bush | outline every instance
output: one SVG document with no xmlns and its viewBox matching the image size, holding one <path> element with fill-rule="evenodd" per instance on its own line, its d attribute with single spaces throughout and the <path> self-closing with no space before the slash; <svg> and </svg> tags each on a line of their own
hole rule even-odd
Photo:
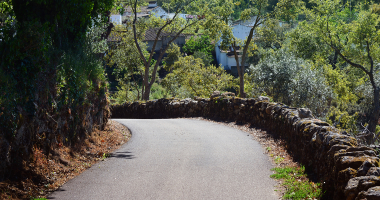
<svg viewBox="0 0 380 200">
<path fill-rule="evenodd" d="M 315 115 L 322 117 L 328 112 L 328 102 L 334 97 L 332 90 L 326 83 L 325 79 L 321 70 L 313 69 L 313 64 L 296 57 L 285 49 L 282 49 L 276 52 L 271 52 L 260 61 L 258 65 L 249 67 L 249 78 L 247 78 L 253 82 L 252 96 L 258 96 L 264 92 L 270 96 L 272 96 L 274 101 L 281 102 L 298 107 L 307 107 L 311 109 Z"/>
<path fill-rule="evenodd" d="M 234 77 L 226 73 L 222 68 L 211 65 L 206 67 L 200 58 L 195 58 L 192 56 L 188 56 L 186 57 L 180 57 L 178 61 L 174 63 L 173 68 L 173 72 L 169 74 L 163 79 L 162 84 L 172 96 L 180 98 L 192 98 L 196 96 L 203 97 L 209 97 L 212 92 L 217 90 L 222 91 L 231 88 L 236 87 L 236 83 Z"/>
<path fill-rule="evenodd" d="M 132 89 L 131 84 L 124 84 L 121 86 L 116 88 L 119 90 L 111 97 L 116 101 L 117 104 L 122 104 L 126 102 L 133 102 L 139 100 L 139 97 L 142 95 L 138 92 L 141 91 L 141 87 L 138 88 L 138 90 L 134 89 Z"/>
<path fill-rule="evenodd" d="M 168 97 L 168 93 L 165 88 L 161 85 L 157 83 L 154 83 L 151 88 L 151 92 L 150 99 L 157 99 L 166 98 Z"/>
</svg>

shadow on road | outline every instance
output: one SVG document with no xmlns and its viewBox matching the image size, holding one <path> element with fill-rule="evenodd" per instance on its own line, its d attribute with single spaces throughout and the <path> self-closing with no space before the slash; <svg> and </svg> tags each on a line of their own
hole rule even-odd
<svg viewBox="0 0 380 200">
<path fill-rule="evenodd" d="M 61 188 L 58 188 L 58 189 L 53 192 L 62 192 L 67 191 Z M 48 195 L 46 199 L 57 199 L 55 197 L 51 197 Z"/>
<path fill-rule="evenodd" d="M 127 159 L 131 159 L 135 158 L 133 154 L 132 156 L 132 152 L 126 151 L 124 152 L 118 152 L 112 153 L 111 152 L 110 157 L 120 158 Z"/>
</svg>

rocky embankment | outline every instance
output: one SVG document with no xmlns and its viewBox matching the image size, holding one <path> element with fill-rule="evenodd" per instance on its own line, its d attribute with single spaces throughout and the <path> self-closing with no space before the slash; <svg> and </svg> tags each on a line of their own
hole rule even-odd
<svg viewBox="0 0 380 200">
<path fill-rule="evenodd" d="M 380 161 L 374 150 L 368 147 L 359 147 L 356 139 L 348 135 L 341 132 L 327 123 L 314 118 L 308 109 L 290 107 L 280 103 L 275 103 L 269 102 L 267 98 L 263 97 L 256 99 L 245 99 L 233 97 L 228 94 L 221 95 L 217 93 L 211 96 L 211 98 L 179 99 L 172 98 L 166 99 L 152 100 L 145 103 L 137 102 L 111 106 L 112 118 L 142 118 L 140 119 L 191 117 L 203 117 L 218 120 L 223 120 L 236 121 L 240 123 L 249 123 L 275 132 L 288 142 L 288 149 L 298 161 L 305 165 L 307 169 L 313 172 L 323 184 L 323 187 L 329 197 L 335 199 L 380 199 Z"/>
</svg>

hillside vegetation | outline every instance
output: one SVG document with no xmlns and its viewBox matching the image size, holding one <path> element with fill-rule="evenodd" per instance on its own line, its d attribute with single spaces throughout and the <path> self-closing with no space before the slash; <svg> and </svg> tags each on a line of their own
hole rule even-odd
<svg viewBox="0 0 380 200">
<path fill-rule="evenodd" d="M 56 155 L 54 148 L 58 146 L 65 146 L 70 148 L 84 140 L 96 128 L 100 130 L 104 128 L 110 115 L 107 97 L 107 82 L 102 63 L 99 53 L 103 55 L 108 47 L 102 35 L 106 29 L 106 15 L 113 5 L 113 0 L 91 1 L 82 2 L 76 1 L 65 1 L 58 4 L 54 1 L 28 1 L 6 0 L 0 2 L 0 97 L 0 180 L 25 178 L 18 175 L 20 171 L 25 171 L 25 166 L 34 162 L 33 155 L 36 151 L 41 151 L 43 155 Z"/>
<path fill-rule="evenodd" d="M 142 57 L 149 58 L 148 54 L 128 54 L 129 59 L 140 63 L 121 61 L 119 58 L 129 52 L 137 52 L 135 39 L 128 32 L 132 33 L 132 24 L 127 24 L 114 30 L 113 34 L 120 33 L 120 28 L 125 30 L 125 45 L 121 48 L 115 47 L 107 58 L 109 65 L 115 67 L 115 73 L 118 77 L 120 89 L 113 97 L 118 104 L 127 101 L 145 100 L 142 95 L 146 86 L 144 82 L 146 76 L 151 83 L 150 98 L 178 97 L 182 98 L 198 96 L 207 98 L 212 90 L 234 92 L 237 96 L 246 97 L 269 96 L 272 100 L 299 107 L 309 107 L 315 116 L 355 136 L 364 143 L 370 144 L 377 143 L 377 135 L 379 130 L 378 121 L 380 113 L 379 96 L 379 39 L 380 7 L 377 1 L 354 0 L 350 1 L 335 0 L 321 1 L 312 0 L 306 1 L 267 0 L 253 1 L 199 1 L 197 5 L 203 3 L 206 7 L 197 7 L 187 1 L 173 1 L 157 1 L 162 7 L 181 8 L 180 13 L 205 13 L 195 26 L 187 28 L 183 33 L 195 35 L 181 49 L 173 43 L 168 45 L 164 53 L 167 57 L 159 64 L 159 73 L 152 73 L 153 68 L 143 69 Z M 249 67 L 238 66 L 239 78 L 233 78 L 224 72 L 216 72 L 217 65 L 213 48 L 217 41 L 221 41 L 221 48 L 232 53 L 236 50 L 235 58 L 243 59 Z M 157 28 L 174 33 L 181 28 L 182 19 L 178 17 L 171 20 L 171 24 L 165 25 L 168 21 L 152 17 L 145 20 L 138 20 L 137 32 L 142 33 L 148 28 Z M 237 19 L 252 25 L 251 34 L 244 40 L 233 37 L 231 25 Z M 137 38 L 141 47 L 148 48 L 141 38 Z M 121 1 L 127 6 L 129 1 Z M 245 72 L 240 74 L 239 70 Z"/>
</svg>

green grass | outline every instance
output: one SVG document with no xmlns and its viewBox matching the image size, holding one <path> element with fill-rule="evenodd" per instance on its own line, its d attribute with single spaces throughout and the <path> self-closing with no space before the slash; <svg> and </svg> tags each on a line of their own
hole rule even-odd
<svg viewBox="0 0 380 200">
<path fill-rule="evenodd" d="M 281 163 L 284 159 L 283 157 L 277 156 L 276 156 L 274 160 L 276 164 L 277 164 Z"/>
<path fill-rule="evenodd" d="M 274 168 L 271 170 L 277 172 L 269 177 L 279 179 L 285 179 L 283 184 L 287 190 L 284 195 L 282 199 L 295 199 L 293 200 L 302 199 L 307 199 L 311 198 L 314 199 L 318 199 L 322 196 L 321 185 L 318 183 L 314 183 L 310 181 L 306 178 L 305 171 L 305 167 L 296 168 L 286 167 L 281 168 Z"/>
</svg>

